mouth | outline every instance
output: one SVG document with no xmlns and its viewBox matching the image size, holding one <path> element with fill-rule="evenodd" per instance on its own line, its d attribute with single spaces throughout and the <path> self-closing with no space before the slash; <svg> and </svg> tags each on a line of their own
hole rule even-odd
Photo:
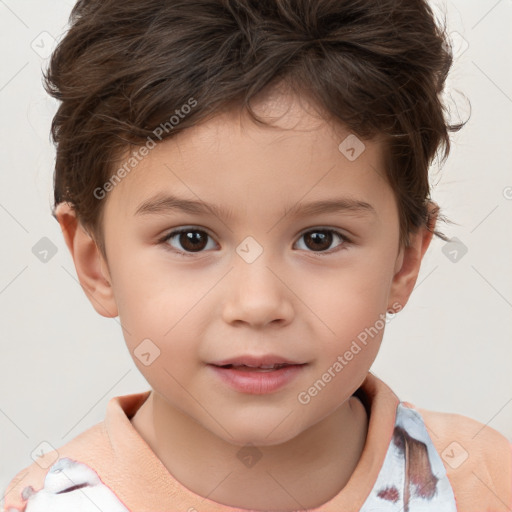
<svg viewBox="0 0 512 512">
<path fill-rule="evenodd" d="M 253 370 L 257 369 L 270 371 L 282 368 L 286 366 L 296 366 L 306 364 L 302 362 L 275 354 L 263 354 L 259 355 L 251 354 L 244 354 L 237 356 L 212 362 L 208 364 L 222 368 L 230 369 Z"/>
<path fill-rule="evenodd" d="M 254 372 L 270 372 L 278 370 L 284 368 L 298 366 L 302 366 L 307 363 L 298 364 L 292 363 L 278 363 L 280 364 L 266 365 L 260 365 L 256 366 L 241 364 L 214 365 L 213 366 L 224 369 L 232 369 L 241 371 Z"/>
<path fill-rule="evenodd" d="M 240 393 L 256 395 L 260 395 L 277 392 L 289 385 L 302 374 L 308 363 L 282 362 L 270 362 L 255 364 L 254 361 L 250 363 L 242 363 L 239 361 L 222 361 L 221 363 L 207 364 L 213 371 L 213 375 L 220 379 L 232 389 Z"/>
</svg>

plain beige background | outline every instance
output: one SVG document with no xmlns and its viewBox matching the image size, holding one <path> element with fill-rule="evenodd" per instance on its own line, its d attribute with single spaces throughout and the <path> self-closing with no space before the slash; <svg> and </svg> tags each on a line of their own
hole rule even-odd
<svg viewBox="0 0 512 512">
<path fill-rule="evenodd" d="M 434 199 L 443 207 L 445 215 L 459 224 L 442 226 L 445 234 L 458 240 L 450 246 L 435 238 L 425 258 L 415 291 L 406 308 L 387 325 L 382 349 L 373 367 L 374 373 L 388 383 L 400 398 L 424 408 L 467 415 L 498 429 L 512 440 L 512 191 L 512 32 L 512 0 L 439 0 L 432 4 L 447 10 L 449 29 L 456 44 L 456 60 L 445 97 L 451 104 L 453 119 L 467 118 L 471 101 L 471 120 L 461 132 L 453 136 L 452 153 L 441 171 L 433 165 Z M 57 222 L 51 216 L 54 149 L 49 140 L 49 126 L 57 105 L 43 91 L 40 74 L 54 43 L 64 32 L 72 0 L 0 0 L 0 108 L 1 150 L 0 197 L 1 260 L 0 289 L 1 369 L 0 378 L 0 487 L 2 491 L 14 474 L 32 462 L 31 456 L 45 442 L 57 448 L 102 419 L 110 397 L 149 389 L 126 350 L 118 319 L 106 319 L 96 314 L 78 283 L 75 270 Z M 40 243 L 54 248 L 44 263 L 37 256 Z"/>
</svg>

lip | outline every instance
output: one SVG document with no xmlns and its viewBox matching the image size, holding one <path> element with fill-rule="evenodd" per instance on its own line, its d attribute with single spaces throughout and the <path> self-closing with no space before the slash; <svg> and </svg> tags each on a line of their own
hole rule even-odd
<svg viewBox="0 0 512 512">
<path fill-rule="evenodd" d="M 212 365 L 219 366 L 232 365 L 261 366 L 280 364 L 298 365 L 303 364 L 303 362 L 291 360 L 275 354 L 255 355 L 246 354 L 228 359 L 210 363 Z"/>
<path fill-rule="evenodd" d="M 282 388 L 291 381 L 299 376 L 307 365 L 307 363 L 302 364 L 293 364 L 274 370 L 263 371 L 258 369 L 248 370 L 243 370 L 232 368 L 225 368 L 211 364 L 208 365 L 213 371 L 218 378 L 235 390 L 243 393 L 260 395 L 275 392 Z"/>
</svg>

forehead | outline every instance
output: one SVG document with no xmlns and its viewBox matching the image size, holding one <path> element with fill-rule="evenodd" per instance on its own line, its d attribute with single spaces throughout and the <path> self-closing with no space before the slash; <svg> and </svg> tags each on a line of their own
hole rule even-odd
<svg viewBox="0 0 512 512">
<path fill-rule="evenodd" d="M 275 203 L 295 204 L 303 197 L 311 200 L 336 188 L 350 195 L 360 193 L 367 196 L 382 196 L 382 187 L 387 185 L 383 164 L 383 145 L 379 139 L 362 141 L 340 123 L 324 117 L 316 106 L 303 97 L 275 92 L 252 104 L 254 112 L 270 125 L 259 126 L 246 113 L 236 108 L 226 110 L 212 118 L 161 142 L 109 193 L 108 201 L 115 210 L 127 216 L 133 216 L 143 200 L 164 188 L 192 199 L 211 198 L 212 202 L 237 202 L 247 210 L 251 198 L 259 197 L 269 205 Z"/>
</svg>

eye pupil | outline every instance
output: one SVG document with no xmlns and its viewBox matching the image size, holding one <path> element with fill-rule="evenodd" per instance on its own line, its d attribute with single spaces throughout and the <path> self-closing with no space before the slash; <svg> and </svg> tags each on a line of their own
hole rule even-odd
<svg viewBox="0 0 512 512">
<path fill-rule="evenodd" d="M 205 245 L 205 238 L 202 233 L 203 232 L 197 231 L 183 231 L 180 235 L 180 244 L 187 250 L 200 250 L 203 248 L 201 244 Z M 203 238 L 203 240 L 200 239 Z"/>
<path fill-rule="evenodd" d="M 304 235 L 308 248 L 315 249 L 315 248 L 320 249 L 326 249 L 331 245 L 332 241 L 332 233 L 327 231 L 321 232 L 315 231 Z M 314 243 L 312 247 L 307 243 L 308 239 L 313 239 Z"/>
</svg>

